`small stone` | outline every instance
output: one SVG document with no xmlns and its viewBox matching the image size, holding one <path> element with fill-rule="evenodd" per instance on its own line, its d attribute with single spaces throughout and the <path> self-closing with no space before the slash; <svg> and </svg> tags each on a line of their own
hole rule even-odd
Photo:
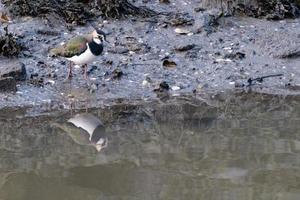
<svg viewBox="0 0 300 200">
<path fill-rule="evenodd" d="M 91 83 L 90 90 L 89 89 L 90 93 L 94 93 L 97 89 L 98 91 L 98 85 L 94 83 L 92 85 Z"/>
<path fill-rule="evenodd" d="M 170 2 L 170 0 L 159 0 L 160 4 L 161 3 L 169 4 Z"/>
<path fill-rule="evenodd" d="M 160 83 L 158 87 L 154 89 L 154 92 L 161 92 L 168 91 L 170 88 L 169 84 L 165 81 L 164 81 Z"/>
<path fill-rule="evenodd" d="M 162 66 L 163 65 L 164 67 L 173 68 L 171 67 L 176 67 L 177 66 L 176 62 L 173 61 L 168 59 L 167 59 L 163 60 Z"/>
<path fill-rule="evenodd" d="M 150 83 L 146 80 L 143 80 L 142 85 L 145 86 L 149 84 Z"/>
<path fill-rule="evenodd" d="M 197 12 L 202 12 L 206 10 L 206 9 L 201 7 L 198 7 L 194 8 L 194 11 Z"/>
<path fill-rule="evenodd" d="M 179 34 L 184 35 L 188 35 L 186 34 L 190 33 L 190 31 L 185 29 L 180 28 L 176 28 L 174 31 Z"/>
<path fill-rule="evenodd" d="M 181 89 L 179 86 L 173 86 L 170 88 L 174 91 L 177 91 Z"/>
<path fill-rule="evenodd" d="M 186 45 L 180 45 L 176 47 L 175 46 L 175 50 L 180 52 L 187 51 L 192 49 L 197 45 L 193 44 L 190 44 Z"/>
<path fill-rule="evenodd" d="M 170 88 L 167 82 L 166 81 L 162 81 L 164 82 L 161 82 L 159 86 L 160 86 L 161 89 L 169 90 Z"/>
<path fill-rule="evenodd" d="M 246 56 L 246 54 L 241 52 L 237 52 L 233 53 L 229 53 L 224 56 L 225 59 L 244 59 Z"/>
</svg>

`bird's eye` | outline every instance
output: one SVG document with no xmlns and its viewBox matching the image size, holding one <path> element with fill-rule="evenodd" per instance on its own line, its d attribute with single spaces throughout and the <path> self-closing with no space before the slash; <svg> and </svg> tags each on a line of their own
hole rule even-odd
<svg viewBox="0 0 300 200">
<path fill-rule="evenodd" d="M 103 40 L 104 42 L 104 36 L 102 35 L 98 35 L 98 36 L 102 42 Z"/>
</svg>

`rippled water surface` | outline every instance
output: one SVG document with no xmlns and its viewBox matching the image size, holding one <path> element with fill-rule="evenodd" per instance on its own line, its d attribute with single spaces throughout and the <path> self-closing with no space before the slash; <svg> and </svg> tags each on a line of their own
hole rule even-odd
<svg viewBox="0 0 300 200">
<path fill-rule="evenodd" d="M 40 116 L 32 116 L 27 110 L 5 111 L 0 112 L 0 199 L 6 200 L 63 199 L 81 200 L 118 199 L 192 199 L 215 200 L 296 200 L 300 199 L 300 110 L 298 98 L 250 94 L 241 94 L 228 97 L 217 96 L 206 102 L 184 98 L 170 99 L 163 102 L 154 102 L 142 104 L 120 104 L 87 111 L 91 114 L 101 119 L 106 128 L 109 142 L 107 147 L 98 153 L 93 146 L 78 144 L 69 136 L 78 130 L 66 121 L 71 117 L 69 112 L 57 112 Z"/>
</svg>

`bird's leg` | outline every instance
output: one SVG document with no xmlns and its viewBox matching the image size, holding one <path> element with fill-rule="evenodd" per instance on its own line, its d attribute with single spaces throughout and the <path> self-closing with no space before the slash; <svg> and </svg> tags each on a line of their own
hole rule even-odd
<svg viewBox="0 0 300 200">
<path fill-rule="evenodd" d="M 87 64 L 85 64 L 84 67 L 84 78 L 87 80 L 88 79 L 87 74 Z"/>
<path fill-rule="evenodd" d="M 86 100 L 85 105 L 85 112 L 88 113 L 88 102 Z"/>
<path fill-rule="evenodd" d="M 71 61 L 69 64 L 69 68 L 68 72 L 67 79 L 71 79 L 73 75 L 72 74 L 73 63 Z"/>
<path fill-rule="evenodd" d="M 73 116 L 73 112 L 74 113 L 73 111 L 75 110 L 75 102 L 71 100 L 70 103 L 70 108 L 71 116 Z"/>
</svg>

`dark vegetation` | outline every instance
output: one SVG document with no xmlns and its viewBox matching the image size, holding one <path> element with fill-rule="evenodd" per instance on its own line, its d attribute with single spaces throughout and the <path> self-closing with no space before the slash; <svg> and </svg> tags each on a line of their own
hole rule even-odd
<svg viewBox="0 0 300 200">
<path fill-rule="evenodd" d="M 88 0 L 1 0 L 3 4 L 7 6 L 10 12 L 15 16 L 45 16 L 48 14 L 52 14 L 56 13 L 63 17 L 67 23 L 71 23 L 81 25 L 85 24 L 89 20 L 96 16 L 100 16 L 108 18 L 119 18 L 123 17 L 127 15 L 138 15 L 144 17 L 152 16 L 156 14 L 155 12 L 147 8 L 143 7 L 137 7 L 132 4 L 126 0 L 100 0 L 96 1 Z"/>
<path fill-rule="evenodd" d="M 21 50 L 21 46 L 17 41 L 16 37 L 11 33 L 9 33 L 8 28 L 7 26 L 3 28 L 5 32 L 2 36 L 0 33 L 0 56 L 10 57 L 14 57 L 18 55 L 19 54 Z"/>
<path fill-rule="evenodd" d="M 277 20 L 285 18 L 294 18 L 299 16 L 300 0 L 203 0 L 205 6 L 213 7 L 217 6 L 227 13 L 237 15 L 245 15 L 253 17 L 266 17 L 269 19 Z"/>
</svg>

